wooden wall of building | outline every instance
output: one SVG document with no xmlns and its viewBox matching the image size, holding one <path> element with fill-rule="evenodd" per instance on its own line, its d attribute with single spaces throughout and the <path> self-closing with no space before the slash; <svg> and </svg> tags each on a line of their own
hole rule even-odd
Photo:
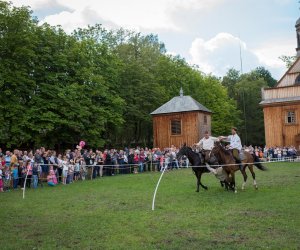
<svg viewBox="0 0 300 250">
<path fill-rule="evenodd" d="M 282 88 L 279 87 L 275 88 L 268 88 L 264 89 L 262 97 L 263 100 L 275 99 L 279 98 L 298 97 L 300 96 L 300 86 L 298 85 L 294 86 L 290 86 Z"/>
<path fill-rule="evenodd" d="M 177 147 L 181 147 L 185 143 L 190 146 L 196 142 L 198 142 L 200 138 L 204 136 L 204 132 L 207 130 L 211 133 L 211 115 L 208 113 L 198 112 L 189 112 L 175 113 L 167 114 L 153 115 L 153 129 L 154 143 L 154 147 L 167 148 L 173 145 Z M 171 135 L 171 120 L 176 119 L 181 120 L 181 135 Z M 207 118 L 207 124 L 204 124 L 204 116 L 208 117 Z"/>
<path fill-rule="evenodd" d="M 299 150 L 300 143 L 298 139 L 300 134 L 300 103 L 291 105 L 271 106 L 265 106 L 263 110 L 264 112 L 265 133 L 266 143 L 267 147 L 274 146 L 284 146 L 295 145 Z M 290 110 L 295 110 L 296 114 L 296 124 L 286 124 L 286 112 Z"/>
</svg>

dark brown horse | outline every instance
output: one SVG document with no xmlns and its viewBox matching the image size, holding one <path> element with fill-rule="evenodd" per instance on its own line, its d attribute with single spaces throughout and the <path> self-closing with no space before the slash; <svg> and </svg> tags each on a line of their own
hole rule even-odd
<svg viewBox="0 0 300 250">
<path fill-rule="evenodd" d="M 267 169 L 259 162 L 259 158 L 254 154 L 250 154 L 250 153 L 245 151 L 244 153 L 245 157 L 242 161 L 242 166 L 241 170 L 240 168 L 233 156 L 231 151 L 226 149 L 220 142 L 215 142 L 215 146 L 212 150 L 210 154 L 211 157 L 215 157 L 218 161 L 219 164 L 223 165 L 223 169 L 228 173 L 228 177 L 227 182 L 230 183 L 235 190 L 235 192 L 237 192 L 235 184 L 235 175 L 234 175 L 236 171 L 240 170 L 243 176 L 244 180 L 244 182 L 242 186 L 242 189 L 244 189 L 246 184 L 247 179 L 246 168 L 248 167 L 252 175 L 253 180 L 253 184 L 256 189 L 258 188 L 257 185 L 255 178 L 255 174 L 253 169 L 253 165 L 254 165 L 259 169 L 263 171 Z"/>
<path fill-rule="evenodd" d="M 201 177 L 203 173 L 208 173 L 210 172 L 207 168 L 203 166 L 204 164 L 204 159 L 202 155 L 193 151 L 192 148 L 188 147 L 185 143 L 184 145 L 179 151 L 177 154 L 177 159 L 179 160 L 184 154 L 188 159 L 190 163 L 191 163 L 193 167 L 192 168 L 193 171 L 196 176 L 197 180 L 197 187 L 196 192 L 199 192 L 199 186 L 200 186 L 206 190 L 208 189 L 208 187 L 202 184 L 201 181 Z"/>
</svg>

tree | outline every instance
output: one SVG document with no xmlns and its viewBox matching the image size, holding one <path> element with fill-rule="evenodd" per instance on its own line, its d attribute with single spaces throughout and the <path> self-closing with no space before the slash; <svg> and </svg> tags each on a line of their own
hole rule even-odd
<svg viewBox="0 0 300 250">
<path fill-rule="evenodd" d="M 254 145 L 262 145 L 264 142 L 264 121 L 262 109 L 259 105 L 261 98 L 261 88 L 267 86 L 267 83 L 261 78 L 257 79 L 253 79 L 253 77 L 250 73 L 243 75 L 241 80 L 235 85 L 236 98 L 238 105 L 238 107 L 241 112 L 241 119 L 243 122 L 240 130 L 243 143 L 247 145 L 251 144 Z"/>
<path fill-rule="evenodd" d="M 0 132 L 0 140 L 8 145 L 25 143 L 31 140 L 31 135 L 26 124 L 26 111 L 31 97 L 35 88 L 35 83 L 32 77 L 33 67 L 33 62 L 36 57 L 34 49 L 36 42 L 35 32 L 37 24 L 37 20 L 31 17 L 31 11 L 24 7 L 19 8 L 13 7 L 11 3 L 0 1 L 0 90 L 1 94 L 0 111 L 0 121 L 1 125 Z"/>
<path fill-rule="evenodd" d="M 1 9 L 0 14 L 1 30 L 0 51 L 0 67 L 1 71 L 0 80 L 0 90 L 3 95 L 0 106 L 1 116 L 1 141 L 8 145 L 39 145 L 52 146 L 62 144 L 72 144 L 80 139 L 86 140 L 90 146 L 103 146 L 105 141 L 103 136 L 109 126 L 117 126 L 123 123 L 122 108 L 123 101 L 115 92 L 119 77 L 118 57 L 112 54 L 106 43 L 96 40 L 93 36 L 97 32 L 106 34 L 105 31 L 94 28 L 76 36 L 67 35 L 60 27 L 52 27 L 47 24 L 39 26 L 36 19 L 32 18 L 29 9 L 25 7 L 17 8 L 8 3 L 0 2 Z"/>
<path fill-rule="evenodd" d="M 222 85 L 227 88 L 228 94 L 232 99 L 235 95 L 234 90 L 235 92 L 235 86 L 239 80 L 240 76 L 240 72 L 237 70 L 233 68 L 231 68 L 231 70 L 230 68 L 224 77 L 223 77 L 222 81 Z"/>
<path fill-rule="evenodd" d="M 267 83 L 268 87 L 274 87 L 276 85 L 277 81 L 273 78 L 271 74 L 268 70 L 261 66 L 259 68 L 258 66 L 255 70 L 251 71 L 252 72 L 250 73 L 255 75 L 257 79 L 261 78 Z"/>
<path fill-rule="evenodd" d="M 219 79 L 215 77 L 210 75 L 206 76 L 199 74 L 199 72 L 195 72 L 197 75 L 198 81 L 193 84 L 197 84 L 192 90 L 192 96 L 201 103 L 208 108 L 213 112 L 212 117 L 212 132 L 216 135 L 224 135 L 228 134 L 232 126 L 238 126 L 240 123 L 239 116 L 239 112 L 236 106 L 236 102 L 228 96 L 227 89 L 223 86 L 221 84 Z"/>
<path fill-rule="evenodd" d="M 280 59 L 285 63 L 287 68 L 290 68 L 295 61 L 297 57 L 295 56 L 289 56 L 283 55 L 278 58 Z"/>
</svg>

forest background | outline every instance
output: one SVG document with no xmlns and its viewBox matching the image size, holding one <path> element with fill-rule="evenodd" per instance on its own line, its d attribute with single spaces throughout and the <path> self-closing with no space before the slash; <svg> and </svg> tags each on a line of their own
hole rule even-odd
<svg viewBox="0 0 300 250">
<path fill-rule="evenodd" d="M 151 147 L 153 140 L 151 112 L 178 94 L 182 86 L 185 95 L 191 96 L 212 111 L 212 133 L 217 136 L 230 134 L 230 126 L 238 126 L 243 144 L 264 145 L 264 126 L 262 109 L 259 105 L 261 98 L 261 88 L 275 86 L 276 81 L 267 69 L 259 66 L 250 72 L 241 74 L 238 70 L 231 68 L 223 78 L 202 73 L 196 66 L 188 64 L 184 58 L 168 54 L 164 44 L 155 34 L 143 34 L 125 29 L 107 30 L 100 24 L 84 28 L 79 28 L 68 34 L 59 26 L 54 27 L 47 24 L 40 25 L 29 7 L 14 7 L 12 3 L 0 1 L 0 91 L 1 95 L 0 108 L 0 147 L 35 147 L 42 146 L 63 148 L 73 146 L 81 140 L 86 141 L 89 147 L 119 147 L 137 145 Z"/>
</svg>

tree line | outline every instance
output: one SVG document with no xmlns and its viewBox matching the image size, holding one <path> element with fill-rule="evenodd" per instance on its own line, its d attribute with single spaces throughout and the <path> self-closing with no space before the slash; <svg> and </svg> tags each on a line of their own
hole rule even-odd
<svg viewBox="0 0 300 250">
<path fill-rule="evenodd" d="M 262 110 L 259 106 L 261 87 L 274 86 L 276 82 L 265 68 L 259 67 L 247 74 L 242 74 L 233 68 L 222 78 L 204 74 L 195 66 L 189 65 L 183 57 L 167 55 L 164 43 L 160 41 L 157 35 L 151 34 L 145 35 L 125 29 L 107 30 L 100 24 L 83 28 L 79 28 L 68 34 L 59 26 L 54 27 L 47 24 L 39 24 L 29 7 L 16 7 L 8 2 L 0 1 L 0 89 L 1 93 L 0 110 L 0 143 L 5 146 L 31 146 L 67 147 L 84 139 L 90 147 L 117 146 L 135 144 L 152 146 L 152 121 L 150 113 L 173 97 L 179 94 L 179 90 L 182 85 L 185 94 L 189 95 L 213 111 L 212 120 L 212 130 L 215 135 L 228 134 L 232 125 L 240 128 L 244 144 L 264 144 L 264 135 Z"/>
</svg>

